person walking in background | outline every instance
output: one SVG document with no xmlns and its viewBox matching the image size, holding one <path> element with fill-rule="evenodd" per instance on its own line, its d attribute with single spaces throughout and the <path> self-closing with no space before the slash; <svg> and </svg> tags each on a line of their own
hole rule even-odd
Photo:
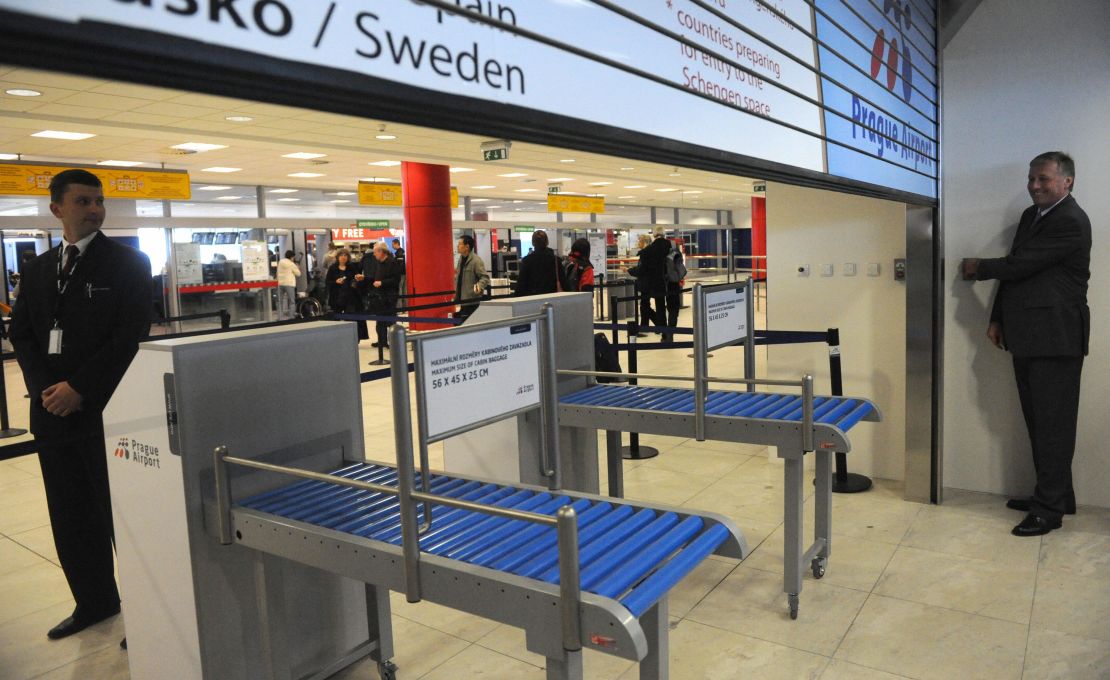
<svg viewBox="0 0 1110 680">
<path fill-rule="evenodd" d="M 665 237 L 665 227 L 658 226 L 653 229 L 653 241 L 640 251 L 637 277 L 641 284 L 641 328 L 647 331 L 650 323 L 654 322 L 657 328 L 665 326 L 667 320 L 665 310 L 667 289 L 666 264 L 665 260 L 671 248 L 671 244 Z"/>
<path fill-rule="evenodd" d="M 300 275 L 300 271 L 295 261 L 295 251 L 287 250 L 284 258 L 280 260 L 277 266 L 278 297 L 279 319 L 286 319 L 293 318 L 296 304 L 297 279 Z"/>
<path fill-rule="evenodd" d="M 684 280 L 688 272 L 684 262 L 684 256 L 678 243 L 680 239 L 675 240 L 665 257 L 666 299 L 665 297 L 667 327 L 672 328 L 677 326 Z M 668 342 L 673 341 L 673 335 L 665 332 L 661 340 Z"/>
<path fill-rule="evenodd" d="M 1023 212 L 1008 256 L 988 259 L 967 258 L 960 264 L 964 280 L 999 280 L 986 335 L 996 347 L 1011 352 L 1020 401 L 1031 444 L 1036 480 L 1032 497 L 1010 499 L 1006 507 L 1028 513 L 1011 532 L 1018 536 L 1039 536 L 1062 526 L 1062 515 L 1076 513 L 1071 467 L 1076 441 L 1081 371 L 1089 347 L 1090 317 L 1086 294 L 1090 276 L 1091 222 L 1072 195 L 1076 175 L 1072 158 L 1062 152 L 1041 153 L 1030 162 L 1027 189 L 1034 204 Z"/>
<path fill-rule="evenodd" d="M 593 266 L 590 260 L 591 247 L 587 238 L 578 238 L 572 244 L 570 252 L 565 260 L 561 263 L 562 275 L 561 286 L 565 292 L 594 292 L 595 274 Z"/>
<path fill-rule="evenodd" d="M 393 252 L 393 256 L 400 266 L 403 274 L 405 267 L 405 250 L 401 245 L 401 241 L 395 237 L 392 241 Z"/>
<path fill-rule="evenodd" d="M 556 292 L 558 288 L 559 268 L 555 253 L 549 246 L 549 238 L 545 231 L 537 230 L 532 235 L 533 251 L 521 260 L 519 268 L 515 291 L 515 296 L 529 296 Z"/>
<path fill-rule="evenodd" d="M 459 259 L 456 265 L 455 280 L 455 292 L 457 300 L 463 301 L 454 317 L 465 320 L 478 308 L 478 302 L 468 302 L 478 300 L 490 283 L 490 278 L 480 257 L 474 252 L 475 244 L 473 237 L 469 235 L 464 235 L 457 241 L 457 251 Z"/>
<path fill-rule="evenodd" d="M 148 334 L 151 321 L 151 266 L 147 256 L 100 233 L 106 214 L 101 180 L 86 170 L 66 170 L 55 175 L 50 184 L 50 211 L 62 223 L 63 243 L 27 263 L 12 315 L 10 337 L 30 395 L 30 429 L 35 436 L 54 541 L 60 563 L 76 604 L 72 614 L 46 633 L 51 640 L 67 637 L 120 612 L 120 601 L 113 566 L 113 525 L 102 413 L 137 351 L 139 341 Z"/>
<path fill-rule="evenodd" d="M 399 291 L 399 285 L 403 271 L 402 266 L 390 252 L 384 242 L 379 242 L 374 245 L 371 256 L 364 259 L 362 287 L 366 290 L 367 310 L 370 314 L 385 316 L 395 316 Z M 387 329 L 392 322 L 378 320 L 376 324 L 376 341 L 374 347 L 388 348 Z"/>
<path fill-rule="evenodd" d="M 357 266 L 352 263 L 349 249 L 337 249 L 334 262 L 329 268 L 326 275 L 326 281 L 328 305 L 332 311 L 342 314 L 360 314 L 364 311 L 361 302 L 361 296 L 354 277 L 358 270 Z M 365 321 L 357 321 L 359 340 L 368 339 L 368 333 Z"/>
</svg>

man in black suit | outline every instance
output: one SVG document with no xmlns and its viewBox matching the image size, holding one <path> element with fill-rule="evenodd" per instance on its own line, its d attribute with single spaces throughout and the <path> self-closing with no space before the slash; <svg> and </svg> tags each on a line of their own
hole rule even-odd
<svg viewBox="0 0 1110 680">
<path fill-rule="evenodd" d="M 1071 194 L 1075 176 L 1073 159 L 1061 152 L 1047 152 L 1031 160 L 1027 189 L 1035 204 L 1023 212 L 1010 252 L 1005 258 L 963 260 L 962 273 L 967 280 L 1000 280 L 986 335 L 996 347 L 1011 351 L 1023 414 L 1032 446 L 1036 483 L 1032 498 L 1011 499 L 1006 506 L 1028 514 L 1011 532 L 1019 536 L 1039 536 L 1061 526 L 1063 515 L 1076 513 L 1071 471 L 1076 439 L 1081 370 L 1088 349 L 1090 315 L 1085 294 L 1090 276 L 1091 224 Z"/>
<path fill-rule="evenodd" d="M 102 412 L 136 352 L 139 340 L 149 332 L 151 271 L 148 257 L 99 233 L 105 214 L 102 184 L 96 176 L 84 170 L 66 170 L 55 176 L 50 185 L 52 212 L 62 223 L 64 242 L 31 261 L 25 269 L 21 290 L 12 314 L 11 338 L 30 396 L 30 427 L 36 438 L 55 546 L 76 604 L 72 615 L 47 632 L 51 640 L 66 637 L 119 612 L 120 607 L 113 566 L 113 533 Z"/>
<path fill-rule="evenodd" d="M 647 331 L 653 320 L 657 328 L 665 327 L 667 323 L 666 300 L 668 285 L 666 274 L 666 260 L 672 246 L 666 238 L 665 227 L 654 227 L 653 232 L 653 241 L 639 253 L 638 272 L 636 276 L 641 286 L 641 305 L 642 317 L 640 321 L 642 331 Z"/>
</svg>

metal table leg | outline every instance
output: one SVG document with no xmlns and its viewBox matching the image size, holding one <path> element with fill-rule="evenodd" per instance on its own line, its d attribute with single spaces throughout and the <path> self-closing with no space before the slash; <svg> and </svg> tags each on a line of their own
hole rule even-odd
<svg viewBox="0 0 1110 680">
<path fill-rule="evenodd" d="M 584 680 L 582 650 L 571 652 L 567 650 L 561 658 L 546 657 L 546 680 Z"/>
<path fill-rule="evenodd" d="M 370 654 L 371 659 L 377 663 L 379 674 L 382 680 L 391 680 L 395 677 L 397 668 L 391 659 L 394 656 L 389 589 L 368 584 L 365 586 L 369 639 L 376 646 Z"/>
<path fill-rule="evenodd" d="M 621 433 L 617 431 L 606 430 L 606 439 L 607 469 L 608 478 L 609 496 L 616 498 L 624 498 L 623 474 L 623 458 L 621 448 Z"/>
<path fill-rule="evenodd" d="M 803 459 L 800 451 L 797 456 L 785 458 L 784 487 L 784 591 L 788 596 L 791 619 L 797 619 L 799 597 L 802 587 L 802 571 L 803 545 L 802 524 L 803 502 Z"/>
<path fill-rule="evenodd" d="M 831 552 L 831 521 L 832 475 L 831 468 L 832 452 L 826 449 L 819 449 L 815 452 L 816 460 L 815 491 L 815 524 L 814 535 L 815 543 L 819 544 L 823 542 L 823 546 L 814 558 L 810 567 L 815 578 L 821 578 L 825 573 L 829 556 Z"/>
<path fill-rule="evenodd" d="M 664 595 L 660 600 L 641 616 L 640 621 L 648 646 L 648 654 L 639 664 L 639 680 L 667 680 L 669 676 L 669 613 L 668 596 Z"/>
</svg>

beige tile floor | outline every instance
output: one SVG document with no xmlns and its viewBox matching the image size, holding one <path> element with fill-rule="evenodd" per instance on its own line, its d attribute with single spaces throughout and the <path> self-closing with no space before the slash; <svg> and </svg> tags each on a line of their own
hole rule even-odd
<svg viewBox="0 0 1110 680">
<path fill-rule="evenodd" d="M 671 592 L 671 677 L 677 680 L 745 678 L 847 680 L 914 679 L 1110 679 L 1110 510 L 1084 507 L 1059 530 L 1043 538 L 1017 539 L 1008 533 L 1021 514 L 1004 509 L 1002 497 L 953 490 L 942 507 L 901 501 L 901 483 L 879 479 L 869 493 L 834 497 L 833 552 L 825 579 L 806 578 L 799 620 L 790 621 L 781 587 L 782 549 L 782 468 L 763 448 L 645 435 L 642 443 L 661 449 L 660 457 L 624 464 L 628 497 L 725 512 L 737 522 L 754 551 L 745 562 L 711 557 Z M 62 641 L 48 642 L 44 632 L 71 611 L 72 604 L 53 549 L 36 458 L 28 456 L 0 463 L 0 680 L 56 679 L 85 680 L 127 678 L 126 653 L 117 648 L 125 626 L 120 616 Z M 543 679 L 543 659 L 526 651 L 521 630 L 427 603 L 409 604 L 399 595 L 392 598 L 398 677 L 454 680 L 461 678 Z M 393 459 L 391 407 L 386 383 L 364 384 L 365 431 L 372 459 Z M 586 677 L 603 680 L 638 677 L 634 663 L 590 651 L 585 656 Z M 21 380 L 11 361 L 5 368 L 14 426 L 26 421 Z M 683 352 L 669 351 L 641 360 L 641 371 L 668 370 L 690 363 Z M 376 679 L 372 664 L 361 663 L 339 674 L 343 680 Z M 443 458 L 439 446 L 431 448 L 433 467 Z"/>
</svg>

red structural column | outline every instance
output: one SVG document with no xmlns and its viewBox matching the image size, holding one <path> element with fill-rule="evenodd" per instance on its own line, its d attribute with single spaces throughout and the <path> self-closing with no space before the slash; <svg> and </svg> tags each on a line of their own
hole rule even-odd
<svg viewBox="0 0 1110 680">
<path fill-rule="evenodd" d="M 454 297 L 454 262 L 452 236 L 452 215 L 449 166 L 409 162 L 403 162 L 401 167 L 403 207 L 406 243 L 406 285 L 408 294 L 441 291 L 453 291 L 448 295 L 413 299 L 412 304 L 428 304 L 450 300 Z M 413 313 L 419 316 L 447 317 L 453 310 L 450 306 Z M 415 323 L 410 326 L 417 330 L 442 327 Z"/>
<path fill-rule="evenodd" d="M 752 223 L 751 228 L 751 251 L 752 257 L 753 279 L 759 281 L 766 280 L 766 256 L 767 252 L 766 239 L 766 197 L 752 197 L 751 202 Z"/>
</svg>

